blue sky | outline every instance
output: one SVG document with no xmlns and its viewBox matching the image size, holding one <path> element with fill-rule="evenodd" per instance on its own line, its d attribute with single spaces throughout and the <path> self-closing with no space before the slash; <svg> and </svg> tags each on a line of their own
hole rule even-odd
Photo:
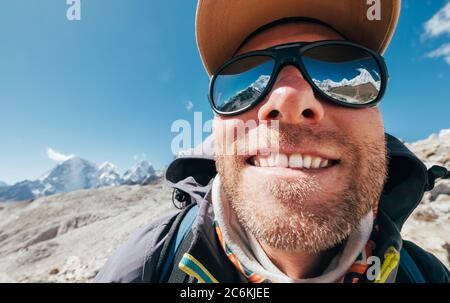
<svg viewBox="0 0 450 303">
<path fill-rule="evenodd" d="M 193 111 L 202 111 L 204 121 L 213 118 L 206 98 L 208 81 L 196 49 L 194 27 L 196 0 L 147 1 L 143 0 L 81 0 L 81 21 L 68 21 L 66 17 L 67 1 L 41 0 L 37 1 L 2 0 L 0 6 L 0 180 L 12 183 L 25 179 L 34 179 L 52 167 L 64 155 L 74 154 L 98 163 L 108 161 L 118 165 L 122 172 L 141 159 L 147 159 L 158 168 L 172 160 L 171 142 L 176 134 L 171 132 L 171 123 L 177 119 L 193 120 Z M 450 82 L 450 46 L 445 47 L 450 41 L 450 4 L 444 0 L 403 0 L 402 14 L 397 32 L 385 57 L 392 78 L 381 106 L 387 132 L 408 141 L 418 140 L 444 128 L 450 128 L 449 86 Z M 425 24 L 441 10 L 441 14 L 434 18 L 428 30 Z M 446 18 L 444 7 L 449 11 Z"/>
</svg>

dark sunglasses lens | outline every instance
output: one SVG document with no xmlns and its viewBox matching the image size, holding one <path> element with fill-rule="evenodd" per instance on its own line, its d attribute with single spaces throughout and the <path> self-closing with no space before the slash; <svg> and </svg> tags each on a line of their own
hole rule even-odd
<svg viewBox="0 0 450 303">
<path fill-rule="evenodd" d="M 212 100 L 217 110 L 224 112 L 233 112 L 247 107 L 260 97 L 267 85 L 270 79 L 275 63 L 271 57 L 265 56 L 253 56 L 243 58 L 229 65 L 220 72 L 215 79 L 212 89 Z"/>
<path fill-rule="evenodd" d="M 312 80 L 319 89 L 327 95 L 332 98 L 343 102 L 355 104 L 366 104 L 375 100 L 380 93 L 381 79 L 381 72 L 376 60 L 370 53 L 358 47 L 343 45 L 325 45 L 312 48 L 303 53 L 303 61 L 306 69 Z"/>
</svg>

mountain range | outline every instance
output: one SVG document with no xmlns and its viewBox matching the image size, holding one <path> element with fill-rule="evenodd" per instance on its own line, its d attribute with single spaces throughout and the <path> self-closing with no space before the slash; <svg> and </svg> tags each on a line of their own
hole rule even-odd
<svg viewBox="0 0 450 303">
<path fill-rule="evenodd" d="M 322 80 L 312 79 L 315 84 L 324 92 L 328 95 L 346 102 L 360 103 L 361 101 L 374 100 L 378 96 L 382 82 L 374 80 L 370 72 L 365 69 L 360 68 L 357 76 L 349 80 L 345 78 L 338 82 L 336 82 L 330 79 Z"/>
<path fill-rule="evenodd" d="M 237 109 L 245 107 L 249 104 L 259 96 L 266 86 L 270 79 L 270 75 L 261 75 L 257 80 L 244 89 L 239 91 L 233 96 L 224 102 L 220 109 L 224 111 L 233 111 Z"/>
<path fill-rule="evenodd" d="M 358 69 L 359 73 L 357 76 L 349 80 L 345 78 L 338 82 L 328 79 L 321 81 L 313 78 L 313 82 L 321 88 L 328 90 L 331 88 L 346 86 L 356 86 L 369 83 L 373 84 L 378 91 L 382 82 L 374 80 L 370 72 L 365 69 Z"/>
<path fill-rule="evenodd" d="M 120 185 L 124 184 L 129 185 L 134 185 L 138 184 L 143 185 L 149 184 L 162 176 L 164 171 L 156 171 L 148 161 L 142 160 L 138 162 L 121 176 L 118 168 L 113 164 L 108 162 L 98 165 L 92 162 L 79 157 L 73 156 L 59 164 L 43 175 L 35 180 L 25 180 L 9 186 L 0 184 L 0 201 L 22 201 L 33 200 L 39 197 L 78 190 Z"/>
</svg>

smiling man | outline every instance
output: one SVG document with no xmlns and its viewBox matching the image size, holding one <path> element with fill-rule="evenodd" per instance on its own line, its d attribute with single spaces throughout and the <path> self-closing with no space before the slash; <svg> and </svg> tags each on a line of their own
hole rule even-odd
<svg viewBox="0 0 450 303">
<path fill-rule="evenodd" d="M 398 18 L 400 1 L 383 1 L 380 7 L 381 21 L 368 21 L 366 1 L 252 0 L 199 0 L 196 24 L 198 47 L 206 69 L 211 76 L 209 100 L 215 114 L 212 139 L 215 157 L 184 156 L 177 159 L 169 166 L 166 176 L 173 186 L 177 200 L 187 207 L 177 215 L 164 218 L 146 227 L 131 239 L 109 261 L 96 278 L 100 282 L 418 282 L 449 282 L 449 272 L 436 258 L 410 242 L 402 240 L 399 232 L 406 219 L 420 201 L 424 190 L 432 188 L 436 172 L 430 171 L 398 140 L 386 134 L 378 105 L 387 87 L 388 73 L 382 54 L 393 34 Z"/>
<path fill-rule="evenodd" d="M 331 44 L 320 45 L 302 54 L 310 59 L 317 57 L 325 68 L 328 59 L 341 59 L 336 52 L 344 52 L 343 61 L 329 63 L 336 69 L 342 68 L 341 81 L 352 67 L 363 68 L 365 64 L 376 64 L 368 53 L 356 46 L 338 43 L 345 38 L 328 26 L 302 21 L 286 20 L 261 31 L 246 42 L 240 49 L 235 58 L 244 53 L 246 57 L 225 68 L 227 74 L 218 76 L 213 84 L 213 94 L 227 93 L 214 91 L 218 85 L 224 92 L 230 88 L 220 82 L 225 77 L 247 78 L 259 79 L 262 72 L 270 75 L 274 65 L 280 65 L 277 76 L 271 88 L 267 87 L 265 96 L 261 95 L 254 100 L 244 99 L 244 103 L 255 102 L 254 107 L 245 105 L 230 117 L 225 113 L 218 114 L 214 121 L 214 142 L 223 142 L 224 135 L 230 138 L 241 121 L 279 121 L 276 133 L 269 137 L 277 139 L 273 148 L 248 144 L 248 150 L 245 150 L 245 142 L 259 142 L 247 137 L 264 132 L 249 130 L 249 135 L 237 140 L 225 140 L 232 147 L 216 144 L 216 163 L 218 174 L 213 183 L 213 202 L 217 209 L 229 204 L 244 228 L 257 239 L 273 263 L 282 271 L 293 277 L 311 277 L 318 274 L 334 255 L 330 250 L 354 233 L 363 238 L 356 246 L 354 253 L 360 253 L 370 236 L 373 209 L 376 209 L 386 175 L 386 162 L 385 139 L 381 116 L 378 107 L 356 108 L 329 102 L 314 93 L 313 88 L 296 65 L 301 59 L 301 47 L 296 42 L 307 43 L 329 40 L 338 41 Z M 286 59 L 293 61 L 292 65 L 258 54 L 248 57 L 252 51 L 272 48 L 275 56 L 289 49 Z M 231 226 L 226 226 L 228 217 L 221 217 L 218 222 L 232 232 Z M 219 202 L 214 200 L 214 190 L 221 191 L 223 199 Z M 228 155 L 222 151 L 242 151 L 236 155 Z M 256 56 L 259 66 L 248 65 Z M 239 74 L 231 75 L 230 69 L 239 69 Z M 355 58 L 347 57 L 348 52 L 355 52 Z M 311 66 L 309 72 L 327 72 L 313 70 L 316 66 Z M 268 70 L 261 71 L 264 64 L 269 65 Z M 230 94 L 242 94 L 242 88 Z M 359 224 L 368 216 L 364 227 Z M 333 77 L 332 73 L 323 77 Z"/>
</svg>

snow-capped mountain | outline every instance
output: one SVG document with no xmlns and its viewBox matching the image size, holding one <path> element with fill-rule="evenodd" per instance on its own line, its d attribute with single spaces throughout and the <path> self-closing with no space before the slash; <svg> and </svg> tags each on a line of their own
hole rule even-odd
<svg viewBox="0 0 450 303">
<path fill-rule="evenodd" d="M 75 190 L 91 188 L 96 183 L 95 176 L 98 169 L 96 164 L 78 157 L 72 157 L 58 165 L 43 176 L 38 179 L 44 186 L 44 191 L 40 194 L 49 195 L 58 193 L 74 191 Z"/>
<path fill-rule="evenodd" d="M 270 79 L 270 75 L 261 75 L 255 82 L 250 85 L 250 87 L 252 87 L 258 91 L 261 92 L 263 91 Z"/>
<path fill-rule="evenodd" d="M 22 181 L 10 186 L 0 187 L 0 201 L 17 201 L 32 200 L 39 197 L 78 190 L 109 186 L 114 186 L 123 184 L 132 185 L 138 184 L 143 185 L 149 184 L 164 175 L 162 171 L 155 171 L 149 162 L 145 160 L 139 162 L 130 169 L 121 177 L 119 170 L 116 165 L 106 162 L 99 165 L 79 157 L 73 156 L 59 164 L 49 171 L 37 179 L 33 181 L 28 180 Z"/>
<path fill-rule="evenodd" d="M 0 181 L 0 188 L 3 187 L 9 186 L 8 185 L 8 184 L 2 181 Z"/>
<path fill-rule="evenodd" d="M 259 96 L 266 86 L 270 79 L 270 75 L 261 75 L 257 80 L 244 89 L 238 92 L 233 96 L 227 100 L 224 104 L 221 109 L 224 110 L 230 111 L 247 106 L 249 104 Z"/>
<path fill-rule="evenodd" d="M 94 177 L 93 187 L 114 186 L 122 184 L 119 169 L 115 165 L 108 162 L 106 162 L 99 166 L 99 167 Z"/>
<path fill-rule="evenodd" d="M 350 86 L 354 87 L 355 86 L 362 85 L 370 83 L 374 85 L 377 90 L 380 90 L 381 81 L 374 80 L 370 72 L 362 68 L 358 68 L 359 74 L 354 78 L 349 80 L 345 78 L 342 81 L 338 82 L 328 79 L 322 81 L 315 79 L 312 80 L 318 87 L 325 91 L 327 91 L 333 88 L 338 87 Z"/>
<path fill-rule="evenodd" d="M 13 185 L 5 187 L 0 188 L 0 201 L 18 201 L 29 200 L 33 199 L 39 195 L 44 190 L 44 186 L 40 181 L 36 181 L 24 180 Z"/>
<path fill-rule="evenodd" d="M 161 168 L 155 171 L 155 173 L 156 177 L 160 178 L 164 177 L 168 166 L 166 165 Z"/>
<path fill-rule="evenodd" d="M 151 182 L 157 178 L 155 171 L 151 164 L 147 160 L 142 160 L 135 164 L 132 168 L 125 172 L 122 178 L 122 183 L 127 185 L 142 184 L 147 184 Z"/>
</svg>

